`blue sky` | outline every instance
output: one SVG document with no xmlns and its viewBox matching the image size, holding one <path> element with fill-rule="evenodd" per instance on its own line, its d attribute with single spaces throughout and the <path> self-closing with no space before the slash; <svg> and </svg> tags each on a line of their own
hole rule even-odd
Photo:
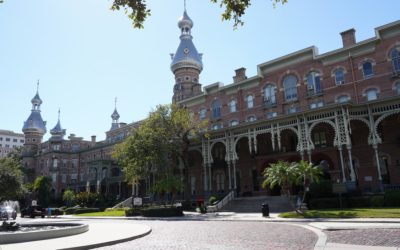
<svg viewBox="0 0 400 250">
<path fill-rule="evenodd" d="M 33 1 L 19 0 L 6 0 L 0 7 L 0 85 L 1 89 L 0 108 L 0 128 L 20 132 L 24 122 L 30 114 L 31 100 L 36 90 L 36 81 L 40 79 L 40 95 L 43 101 L 42 116 L 47 122 L 48 131 L 54 127 L 57 121 L 57 110 L 61 108 L 61 125 L 70 133 L 89 139 L 91 135 L 97 135 L 99 139 L 104 139 L 106 131 L 111 127 L 111 117 L 114 107 L 114 98 L 118 97 L 118 108 L 121 122 L 132 122 L 145 118 L 150 110 L 158 104 L 165 104 L 171 101 L 174 78 L 169 68 L 170 62 L 169 53 L 174 53 L 179 43 L 180 32 L 176 24 L 183 11 L 183 0 L 171 0 L 165 1 L 147 0 L 152 12 L 142 31 L 132 28 L 130 20 L 122 13 L 109 10 L 112 0 L 37 0 Z M 194 22 L 192 33 L 197 50 L 203 54 L 204 69 L 199 80 L 204 86 L 219 81 L 230 85 L 235 68 L 246 67 L 248 76 L 256 75 L 256 65 L 313 45 L 318 46 L 320 54 L 343 46 L 339 33 L 350 28 L 356 28 L 357 42 L 375 36 L 374 28 L 399 19 L 400 1 L 386 0 L 334 0 L 289 0 L 289 4 L 273 8 L 270 0 L 255 0 L 244 16 L 245 25 L 233 31 L 233 22 L 221 22 L 222 9 L 206 0 L 187 0 L 187 12 Z"/>
</svg>

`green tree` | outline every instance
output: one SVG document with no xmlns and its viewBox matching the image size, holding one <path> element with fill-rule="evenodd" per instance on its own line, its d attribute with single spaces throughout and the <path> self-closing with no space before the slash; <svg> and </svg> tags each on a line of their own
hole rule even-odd
<svg viewBox="0 0 400 250">
<path fill-rule="evenodd" d="M 157 194 L 161 197 L 165 196 L 165 195 L 170 193 L 172 195 L 171 200 L 171 204 L 175 203 L 174 202 L 177 191 L 181 190 L 183 186 L 180 180 L 176 177 L 175 176 L 168 173 L 165 173 L 161 179 L 157 182 L 155 184 L 152 188 L 152 192 L 153 192 Z"/>
<path fill-rule="evenodd" d="M 23 192 L 23 182 L 22 161 L 20 155 L 18 155 L 18 149 L 15 153 L 11 153 L 5 157 L 1 158 L 0 161 L 0 202 L 4 200 L 14 200 L 18 198 Z"/>
<path fill-rule="evenodd" d="M 320 179 L 323 174 L 323 172 L 319 166 L 314 166 L 313 164 L 303 160 L 301 160 L 301 161 L 295 164 L 294 169 L 296 178 L 294 182 L 298 185 L 302 185 L 304 188 L 302 199 L 302 203 L 304 203 L 306 195 L 306 194 L 309 190 L 309 189 L 311 182 L 316 182 L 318 183 Z"/>
<path fill-rule="evenodd" d="M 123 9 L 128 16 L 132 21 L 133 26 L 136 28 L 143 28 L 143 24 L 147 17 L 151 15 L 151 11 L 147 6 L 146 0 L 114 0 L 114 1 L 111 7 L 112 10 L 118 10 Z M 251 0 L 209 0 L 213 3 L 219 4 L 220 8 L 224 8 L 224 12 L 222 14 L 222 20 L 234 20 L 234 27 L 237 27 L 239 25 L 243 25 L 242 17 L 245 13 L 245 12 L 251 4 Z M 272 4 L 275 6 L 280 3 L 284 4 L 289 0 L 271 0 Z"/>
<path fill-rule="evenodd" d="M 265 179 L 262 184 L 263 189 L 268 186 L 272 189 L 276 186 L 280 186 L 283 194 L 287 195 L 290 200 L 291 194 L 291 188 L 297 177 L 296 174 L 297 173 L 294 169 L 296 164 L 283 161 L 278 161 L 277 163 L 273 163 L 268 167 L 264 170 L 262 174 Z"/>
<path fill-rule="evenodd" d="M 174 104 L 171 105 L 161 105 L 149 114 L 149 116 L 138 128 L 133 131 L 132 135 L 116 147 L 113 153 L 113 156 L 123 168 L 127 180 L 136 183 L 141 179 L 147 177 L 151 173 L 163 173 L 158 176 L 162 178 L 171 174 L 178 161 L 183 167 L 185 175 L 184 178 L 185 189 L 190 191 L 190 186 L 188 173 L 189 159 L 189 147 L 191 143 L 196 142 L 207 124 L 207 121 L 200 121 L 185 108 L 181 108 Z M 190 197 L 189 192 L 185 192 L 185 199 L 189 201 Z"/>
<path fill-rule="evenodd" d="M 63 198 L 62 198 L 65 203 L 66 201 L 66 206 L 68 206 L 68 207 L 74 204 L 76 197 L 74 191 L 73 191 L 69 189 L 67 189 L 63 194 Z"/>
<path fill-rule="evenodd" d="M 51 187 L 52 187 L 50 178 L 45 176 L 40 176 L 36 178 L 34 182 L 33 189 L 35 191 L 38 201 L 39 206 L 47 207 L 49 206 L 51 199 Z"/>
</svg>

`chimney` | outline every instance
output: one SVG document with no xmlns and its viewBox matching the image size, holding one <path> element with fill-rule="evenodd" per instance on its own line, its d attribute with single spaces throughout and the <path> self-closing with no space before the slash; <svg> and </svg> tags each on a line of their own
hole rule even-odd
<svg viewBox="0 0 400 250">
<path fill-rule="evenodd" d="M 246 72 L 246 68 L 242 67 L 243 68 L 236 69 L 235 72 L 235 76 L 233 78 L 234 83 L 236 83 L 244 80 L 247 79 Z"/>
<path fill-rule="evenodd" d="M 342 37 L 343 47 L 348 47 L 355 44 L 356 43 L 355 30 L 354 28 L 347 30 L 340 33 Z"/>
<path fill-rule="evenodd" d="M 92 135 L 91 138 L 91 142 L 93 147 L 96 143 L 96 135 Z"/>
</svg>

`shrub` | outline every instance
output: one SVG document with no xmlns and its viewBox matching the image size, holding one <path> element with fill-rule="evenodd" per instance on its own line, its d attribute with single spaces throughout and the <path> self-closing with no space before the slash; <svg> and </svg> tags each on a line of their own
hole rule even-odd
<svg viewBox="0 0 400 250">
<path fill-rule="evenodd" d="M 78 208 L 72 207 L 65 209 L 64 213 L 68 215 L 73 214 L 76 212 L 74 211 Z"/>
<path fill-rule="evenodd" d="M 141 215 L 141 210 L 137 208 L 130 208 L 125 210 L 125 215 L 126 217 L 139 216 Z"/>
<path fill-rule="evenodd" d="M 213 205 L 213 204 L 217 202 L 218 200 L 215 196 L 211 196 L 209 199 L 209 204 Z"/>
<path fill-rule="evenodd" d="M 400 191 L 398 190 L 389 190 L 391 191 L 386 191 L 384 197 L 384 205 L 387 206 L 391 207 L 400 206 Z"/>
<path fill-rule="evenodd" d="M 372 196 L 370 201 L 371 207 L 383 207 L 384 205 L 384 196 L 378 195 L 380 196 Z"/>
<path fill-rule="evenodd" d="M 371 206 L 370 198 L 368 197 L 361 196 L 357 196 L 355 197 L 348 197 L 347 201 L 348 207 L 352 208 L 356 208 L 369 207 Z"/>
<path fill-rule="evenodd" d="M 330 180 L 320 180 L 319 182 L 315 182 L 311 183 L 309 192 L 307 193 L 310 199 L 323 198 L 333 197 L 332 188 L 332 184 Z"/>
<path fill-rule="evenodd" d="M 79 208 L 75 210 L 74 213 L 75 214 L 91 213 L 94 212 L 100 212 L 100 209 L 98 208 Z"/>
<path fill-rule="evenodd" d="M 340 208 L 340 202 L 339 198 L 338 198 L 332 197 L 334 198 L 327 198 L 311 199 L 309 202 L 309 208 L 312 209 L 319 209 L 336 208 Z M 346 199 L 342 198 L 342 205 L 343 207 L 347 207 Z"/>
<path fill-rule="evenodd" d="M 150 208 L 142 209 L 141 212 L 144 217 L 166 217 L 183 216 L 183 212 L 181 207 L 152 207 L 154 208 Z"/>
</svg>

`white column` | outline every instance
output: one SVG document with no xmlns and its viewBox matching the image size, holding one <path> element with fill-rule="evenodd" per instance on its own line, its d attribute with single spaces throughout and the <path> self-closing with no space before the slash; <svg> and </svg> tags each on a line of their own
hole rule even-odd
<svg viewBox="0 0 400 250">
<path fill-rule="evenodd" d="M 229 190 L 233 189 L 232 188 L 231 173 L 231 161 L 229 161 L 228 164 L 228 172 L 229 186 Z"/>
<path fill-rule="evenodd" d="M 351 151 L 351 147 L 349 144 L 347 147 L 349 160 L 350 172 L 351 181 L 356 181 L 356 177 L 355 170 L 353 164 L 352 156 Z"/>
<path fill-rule="evenodd" d="M 342 171 L 342 177 L 343 175 L 342 182 L 345 183 L 346 181 L 346 176 L 344 168 L 344 163 L 342 150 L 342 146 L 339 146 L 338 148 L 340 156 L 341 165 Z"/>
<path fill-rule="evenodd" d="M 100 180 L 97 180 L 97 184 L 96 191 L 98 193 L 100 193 Z"/>
<path fill-rule="evenodd" d="M 378 152 L 378 148 L 377 144 L 374 144 L 373 147 L 375 155 L 377 168 L 378 174 L 378 178 L 380 182 L 382 182 L 382 178 L 380 166 L 379 156 Z"/>
<path fill-rule="evenodd" d="M 212 176 L 211 165 L 213 164 L 209 163 L 211 164 L 208 164 L 209 170 L 209 179 L 208 177 L 209 183 L 209 190 L 211 193 L 212 189 Z"/>
<path fill-rule="evenodd" d="M 233 172 L 234 170 L 233 174 L 234 188 L 235 189 L 237 189 L 237 184 L 236 177 L 237 179 L 236 172 L 236 164 L 235 160 L 232 161 L 233 165 Z"/>
<path fill-rule="evenodd" d="M 208 184 L 207 186 L 208 181 L 207 178 L 208 180 L 207 175 L 207 164 L 205 164 L 203 165 L 204 177 L 204 191 L 207 191 L 208 189 Z"/>
<path fill-rule="evenodd" d="M 88 180 L 86 183 L 86 192 L 90 192 L 90 183 Z"/>
<path fill-rule="evenodd" d="M 312 163 L 312 159 L 311 150 L 307 150 L 309 163 Z"/>
</svg>

